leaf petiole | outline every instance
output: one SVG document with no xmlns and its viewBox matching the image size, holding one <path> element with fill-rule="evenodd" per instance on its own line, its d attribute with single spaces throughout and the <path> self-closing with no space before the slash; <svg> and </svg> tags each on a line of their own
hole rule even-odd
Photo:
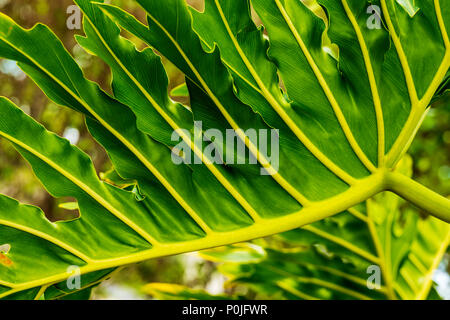
<svg viewBox="0 0 450 320">
<path fill-rule="evenodd" d="M 427 188 L 419 183 L 399 173 L 390 172 L 386 174 L 385 178 L 386 188 L 391 191 L 394 192 L 406 200 L 410 201 L 413 204 L 426 211 L 432 215 L 450 224 L 450 199 L 448 199 Z"/>
</svg>

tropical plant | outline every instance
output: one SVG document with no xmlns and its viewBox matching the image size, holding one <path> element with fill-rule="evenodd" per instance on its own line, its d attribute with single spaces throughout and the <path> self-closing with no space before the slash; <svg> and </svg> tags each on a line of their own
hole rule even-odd
<svg viewBox="0 0 450 320">
<path fill-rule="evenodd" d="M 4 97 L 0 99 L 0 136 L 10 141 L 31 166 L 39 179 L 51 195 L 58 198 L 74 198 L 81 217 L 70 221 L 50 223 L 39 208 L 25 205 L 5 196 L 0 197 L 0 298 L 80 298 L 88 296 L 90 288 L 110 275 L 118 267 L 152 258 L 246 241 L 298 228 L 335 215 L 361 203 L 384 191 L 391 191 L 446 222 L 450 222 L 450 201 L 395 170 L 411 143 L 431 103 L 446 93 L 448 87 L 450 6 L 440 0 L 400 1 L 321 0 L 307 4 L 296 0 L 252 0 L 251 4 L 267 30 L 254 24 L 248 0 L 207 0 L 202 13 L 188 7 L 183 0 L 136 0 L 147 13 L 147 25 L 118 7 L 88 0 L 74 0 L 84 14 L 84 37 L 78 36 L 77 41 L 88 52 L 104 60 L 112 70 L 112 96 L 84 77 L 82 70 L 48 27 L 41 24 L 25 30 L 4 14 L 0 14 L 0 57 L 12 60 L 56 103 L 84 114 L 89 132 L 106 150 L 114 166 L 116 176 L 127 181 L 126 187 L 99 179 L 88 156 L 67 141 L 48 131 Z M 217 164 L 211 160 L 218 153 L 223 155 L 234 152 L 211 136 L 204 135 L 200 147 L 196 142 L 194 121 L 202 121 L 204 129 L 215 129 L 221 133 L 233 128 L 248 149 L 247 157 L 257 159 L 259 165 Z M 167 92 L 168 80 L 157 51 L 185 74 L 190 106 L 172 102 Z M 279 129 L 279 168 L 274 168 L 259 145 L 247 135 L 248 129 L 274 129 Z M 174 164 L 171 150 L 178 144 L 172 139 L 174 131 L 191 149 L 201 164 Z M 81 290 L 68 292 L 66 279 L 71 276 L 71 266 L 80 266 Z M 380 28 L 367 29 L 367 6 L 380 8 L 373 18 L 381 20 Z M 119 26 L 149 45 L 142 51 L 122 35 Z M 396 215 L 376 212 L 372 218 L 393 222 Z M 345 236 L 356 237 L 359 231 L 353 229 L 332 239 L 342 242 Z M 448 236 L 431 242 L 448 245 Z M 421 231 L 420 236 L 432 237 L 429 231 Z M 270 175 L 260 175 L 261 167 Z"/>
<path fill-rule="evenodd" d="M 239 244 L 202 251 L 198 254 L 208 261 L 218 263 L 218 270 L 228 278 L 223 290 L 229 292 L 228 299 L 239 299 L 253 297 L 260 299 L 398 299 L 439 299 L 439 295 L 434 289 L 432 275 L 444 255 L 450 240 L 450 226 L 434 217 L 420 218 L 416 211 L 406 206 L 404 201 L 391 193 L 383 193 L 348 211 L 295 230 L 280 234 L 275 237 L 255 240 L 253 243 Z M 217 299 L 225 297 L 208 294 L 204 291 L 167 283 L 149 283 L 142 291 L 158 299 Z M 409 176 L 411 164 L 410 158 L 406 157 L 401 162 L 401 172 Z"/>
</svg>

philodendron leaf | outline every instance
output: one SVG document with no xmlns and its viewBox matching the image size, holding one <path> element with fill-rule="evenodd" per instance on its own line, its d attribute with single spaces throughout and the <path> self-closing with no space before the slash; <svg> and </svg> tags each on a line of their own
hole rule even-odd
<svg viewBox="0 0 450 320">
<path fill-rule="evenodd" d="M 227 288 L 242 284 L 256 291 L 261 299 L 277 297 L 287 299 L 409 299 L 425 299 L 430 296 L 433 283 L 433 272 L 441 261 L 450 242 L 450 225 L 431 217 L 422 219 L 410 209 L 400 210 L 405 202 L 393 194 L 383 193 L 372 199 L 367 201 L 365 205 L 350 209 L 346 212 L 310 225 L 278 236 L 279 242 L 273 239 L 269 241 L 259 240 L 252 244 L 227 247 L 203 251 L 199 254 L 205 259 L 219 263 L 219 270 L 229 278 L 226 284 Z M 404 160 L 402 166 L 407 171 L 411 164 Z M 255 262 L 254 257 L 257 252 L 259 259 Z M 239 259 L 232 258 L 239 252 Z"/>
<path fill-rule="evenodd" d="M 396 1 L 319 1 L 330 16 L 329 37 L 339 48 L 339 62 L 322 49 L 325 22 L 300 1 L 260 0 L 251 1 L 269 33 L 270 51 L 267 57 L 268 42 L 250 19 L 249 1 L 206 1 L 204 14 L 189 10 L 182 0 L 155 1 L 137 0 L 148 13 L 148 27 L 120 8 L 109 5 L 100 6 L 123 27 L 145 41 L 173 62 L 187 76 L 194 119 L 203 121 L 208 127 L 221 128 L 238 127 L 245 130 L 252 127 L 261 128 L 254 113 L 260 114 L 267 126 L 280 129 L 280 168 L 272 178 L 294 198 L 303 204 L 329 196 L 342 188 L 338 181 L 351 185 L 357 180 L 385 169 L 392 169 L 408 148 L 434 94 L 445 77 L 450 61 L 445 11 L 447 6 L 436 0 L 431 7 L 425 0 L 422 12 L 411 19 Z M 368 29 L 366 11 L 369 5 L 379 5 L 389 29 Z M 428 44 L 423 51 L 412 50 L 419 38 Z M 251 140 L 248 145 L 252 153 L 264 163 Z M 280 89 L 277 70 L 287 91 L 284 95 Z M 138 118 L 143 121 L 149 117 L 134 108 Z M 399 194 L 411 200 L 419 198 L 398 190 Z M 239 104 L 232 96 L 233 89 L 244 104 Z M 227 66 L 233 78 L 233 85 L 225 70 Z M 397 183 L 390 181 L 389 188 L 396 189 Z M 217 60 L 219 50 L 224 64 Z M 421 67 L 426 60 L 427 70 Z M 196 32 L 189 30 L 192 23 Z M 208 52 L 203 51 L 205 46 L 210 48 Z M 410 34 L 413 25 L 416 30 Z"/>
<path fill-rule="evenodd" d="M 89 132 L 107 150 L 118 176 L 111 182 L 132 181 L 131 190 L 119 188 L 99 180 L 88 157 L 78 149 L 47 131 L 4 98 L 0 100 L 0 136 L 10 141 L 29 162 L 38 177 L 53 196 L 76 198 L 81 215 L 77 220 L 53 224 L 47 221 L 39 209 L 21 205 L 5 196 L 0 198 L 0 245 L 9 244 L 12 248 L 0 258 L 0 297 L 27 298 L 72 296 L 65 281 L 73 278 L 69 267 L 78 265 L 84 294 L 116 267 L 152 258 L 240 242 L 298 228 L 345 211 L 385 190 L 391 190 L 441 219 L 450 221 L 450 201 L 393 170 L 408 148 L 435 93 L 442 87 L 450 64 L 448 32 L 450 4 L 443 1 L 415 1 L 419 11 L 412 17 L 395 1 L 320 0 L 328 19 L 311 12 L 310 7 L 297 0 L 257 0 L 251 1 L 268 32 L 268 39 L 250 18 L 250 2 L 242 0 L 208 0 L 204 14 L 189 10 L 183 0 L 137 0 L 147 13 L 148 25 L 143 24 L 118 7 L 88 0 L 75 0 L 84 14 L 84 36 L 76 39 L 89 52 L 104 60 L 111 67 L 113 97 L 85 78 L 80 68 L 54 34 L 41 23 L 26 31 L 4 14 L 0 14 L 0 57 L 17 61 L 20 68 L 55 102 L 84 114 Z M 191 109 L 169 99 L 167 76 L 160 59 L 153 50 L 162 54 L 185 74 Z M 366 9 L 370 5 L 380 5 L 383 20 L 379 29 L 368 29 Z M 129 40 L 122 37 L 119 25 L 146 41 L 151 46 L 139 52 Z M 325 29 L 330 41 L 340 49 L 338 57 L 322 49 Z M 339 236 L 342 243 L 358 236 L 358 229 Z M 232 147 L 223 138 L 230 130 L 234 133 Z M 254 132 L 274 137 L 271 143 L 255 136 Z M 234 157 L 240 142 L 246 154 Z M 175 153 L 180 142 L 186 146 L 185 153 Z M 397 269 L 400 262 L 396 261 L 391 267 Z M 52 263 L 43 264 L 43 256 Z M 357 258 L 348 256 L 357 265 Z"/>
</svg>

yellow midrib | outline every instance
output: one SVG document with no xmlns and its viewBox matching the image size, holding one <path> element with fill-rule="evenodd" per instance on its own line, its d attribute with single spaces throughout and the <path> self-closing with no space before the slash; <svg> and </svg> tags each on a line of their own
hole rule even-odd
<svg viewBox="0 0 450 320">
<path fill-rule="evenodd" d="M 371 172 L 375 172 L 377 169 L 362 150 L 358 143 L 354 137 L 352 132 L 338 103 L 319 68 L 315 62 L 312 56 L 285 9 L 279 0 L 274 0 L 280 12 L 300 47 L 307 61 L 314 73 L 328 100 L 348 141 L 356 155 L 366 168 Z"/>
<path fill-rule="evenodd" d="M 384 279 L 387 290 L 387 295 L 390 299 L 394 300 L 396 298 L 393 286 L 393 281 L 391 271 L 387 268 L 386 259 L 385 253 L 381 244 L 380 239 L 377 232 L 376 226 L 373 219 L 370 207 L 370 199 L 366 202 L 367 214 L 367 225 L 378 257 L 380 261 L 379 265 Z"/>
<path fill-rule="evenodd" d="M 347 249 L 373 263 L 379 263 L 379 258 L 366 251 L 347 241 L 326 232 L 315 227 L 309 225 L 302 228 L 306 230 L 323 238 L 333 242 Z"/>
<path fill-rule="evenodd" d="M 368 221 L 368 217 L 354 208 L 349 208 L 347 211 L 355 217 L 362 221 L 367 223 Z"/>
<path fill-rule="evenodd" d="M 388 27 L 389 32 L 393 41 L 405 76 L 409 94 L 410 96 L 411 105 L 414 106 L 418 105 L 419 101 L 418 94 L 414 82 L 409 64 L 406 55 L 404 51 L 400 40 L 396 32 L 389 13 L 385 0 L 381 0 L 381 4 L 384 17 Z"/>
<path fill-rule="evenodd" d="M 157 257 L 172 255 L 186 252 L 190 252 L 245 241 L 283 232 L 312 223 L 343 211 L 353 206 L 366 200 L 379 192 L 383 189 L 383 174 L 375 174 L 367 178 L 362 179 L 359 183 L 343 193 L 332 198 L 316 203 L 312 206 L 286 216 L 274 219 L 266 219 L 256 224 L 236 230 L 220 233 L 215 233 L 199 239 L 176 243 L 162 243 L 152 249 L 141 251 L 136 253 L 121 257 L 96 261 L 81 267 L 81 274 L 85 274 L 96 271 L 134 263 Z M 55 283 L 65 280 L 69 275 L 66 273 L 60 273 L 48 277 L 18 284 L 14 284 L 14 288 L 7 292 L 0 294 L 0 298 L 4 297 L 13 293 L 40 286 L 50 283 Z"/>
<path fill-rule="evenodd" d="M 25 226 L 6 220 L 0 219 L 0 225 L 2 225 L 16 229 L 36 236 L 52 243 L 58 246 L 79 258 L 87 263 L 90 263 L 94 261 L 92 259 L 66 243 L 47 234 L 38 230 Z"/>
<path fill-rule="evenodd" d="M 384 166 L 385 146 L 385 131 L 384 124 L 383 111 L 380 97 L 370 56 L 366 43 L 361 30 L 347 2 L 347 0 L 341 0 L 347 15 L 354 29 L 357 36 L 358 41 L 360 45 L 366 67 L 372 94 L 375 110 L 377 122 L 378 138 L 378 167 Z"/>
<path fill-rule="evenodd" d="M 294 276 L 294 280 L 296 280 L 300 282 L 312 284 L 320 286 L 342 293 L 346 294 L 357 299 L 366 300 L 373 300 L 365 295 L 337 284 L 324 280 L 317 278 L 312 277 Z M 266 267 L 270 270 L 274 272 L 289 278 L 292 278 L 292 274 L 284 270 L 280 269 L 276 267 Z"/>
<path fill-rule="evenodd" d="M 0 286 L 8 287 L 12 289 L 16 288 L 16 285 L 6 281 L 0 280 Z"/>
<path fill-rule="evenodd" d="M 385 0 L 382 0 L 383 14 L 386 15 L 390 33 L 395 45 L 405 76 L 411 102 L 411 110 L 406 123 L 391 149 L 388 153 L 386 159 L 386 166 L 391 167 L 395 166 L 412 142 L 413 138 L 426 114 L 425 111 L 431 100 L 435 92 L 441 83 L 449 68 L 450 64 L 450 46 L 449 39 L 443 19 L 440 5 L 438 0 L 434 0 L 436 14 L 446 50 L 443 60 L 437 71 L 424 96 L 419 100 L 408 62 L 401 43 L 396 33 L 388 12 Z"/>
<path fill-rule="evenodd" d="M 445 24 L 442 13 L 439 0 L 434 0 L 434 4 L 437 18 L 440 29 L 444 42 L 446 48 L 449 49 L 450 47 L 450 42 Z"/>
<path fill-rule="evenodd" d="M 39 300 L 40 298 L 44 293 L 50 285 L 45 285 L 41 287 L 36 295 L 33 300 Z"/>
<path fill-rule="evenodd" d="M 449 68 L 450 64 L 450 49 L 447 50 L 443 60 L 424 97 L 420 100 L 416 106 L 413 106 L 406 123 L 391 149 L 387 154 L 386 165 L 388 167 L 394 167 L 404 153 L 405 153 L 412 142 L 416 134 L 420 127 L 420 125 L 426 116 L 427 108 L 435 92 L 441 83 Z"/>
<path fill-rule="evenodd" d="M 394 215 L 387 215 L 388 222 L 386 224 L 384 232 L 385 232 L 384 243 L 384 249 L 382 252 L 383 261 L 385 268 L 385 272 L 387 285 L 392 286 L 394 279 L 392 271 L 392 235 L 393 221 Z M 392 298 L 396 299 L 395 293 L 391 293 L 393 294 Z"/>
<path fill-rule="evenodd" d="M 412 278 L 409 273 L 404 272 L 400 269 L 399 275 L 400 274 L 407 285 L 412 291 L 415 295 L 419 290 L 419 287 L 418 289 L 417 284 Z M 405 295 L 405 290 L 402 289 L 400 283 L 396 282 L 395 284 L 395 288 L 399 294 Z M 403 299 L 408 299 L 404 296 L 402 296 Z M 398 289 L 401 288 L 399 293 Z"/>
<path fill-rule="evenodd" d="M 294 279 L 296 279 L 301 282 L 314 284 L 320 286 L 339 292 L 360 300 L 373 300 L 373 299 L 365 295 L 355 291 L 336 284 L 320 279 L 314 278 L 302 277 L 298 277 Z"/>
<path fill-rule="evenodd" d="M 249 71 L 259 86 L 261 91 L 257 90 L 269 103 L 307 149 L 326 167 L 337 176 L 345 182 L 349 184 L 354 184 L 356 179 L 351 176 L 339 167 L 321 152 L 309 139 L 304 133 L 290 117 L 280 104 L 276 100 L 267 88 L 250 62 L 240 46 L 230 27 L 219 2 L 215 0 L 216 6 L 226 29 L 238 53 Z"/>
<path fill-rule="evenodd" d="M 432 97 L 439 86 L 443 78 L 447 72 L 441 71 L 442 68 L 444 70 L 449 68 L 450 64 L 450 42 L 446 27 L 443 18 L 442 11 L 440 5 L 439 0 L 434 0 L 435 11 L 441 33 L 444 43 L 446 51 L 445 55 L 436 75 L 422 99 L 422 105 L 426 104 L 427 106 Z"/>
<path fill-rule="evenodd" d="M 446 238 L 441 245 L 434 259 L 432 264 L 429 269 L 428 273 L 425 276 L 424 280 L 424 284 L 421 291 L 416 295 L 415 299 L 417 300 L 421 300 L 425 299 L 428 295 L 432 285 L 433 281 L 432 277 L 433 277 L 434 272 L 438 267 L 441 261 L 443 256 L 447 250 L 449 246 L 450 240 L 450 228 L 448 228 L 448 230 Z"/>
<path fill-rule="evenodd" d="M 125 267 L 118 267 L 118 268 L 97 280 L 93 282 L 81 287 L 78 291 L 80 291 L 94 286 L 101 283 L 106 280 L 110 278 L 117 273 L 123 269 Z M 48 287 L 52 285 L 52 283 L 49 284 L 44 286 L 43 286 L 38 294 L 36 295 L 35 300 L 38 300 L 44 293 Z M 65 293 L 57 297 L 57 299 L 60 299 L 70 294 L 71 293 Z M 45 286 L 46 289 L 42 290 Z"/>
<path fill-rule="evenodd" d="M 348 274 L 337 269 L 320 265 L 318 265 L 310 263 L 296 262 L 297 264 L 309 267 L 317 268 L 318 269 L 329 273 L 353 282 L 362 286 L 365 287 L 367 286 L 367 280 L 359 277 Z M 382 286 L 381 288 L 377 289 L 377 291 L 384 293 L 386 293 L 386 288 Z"/>
<path fill-rule="evenodd" d="M 305 300 L 322 300 L 318 298 L 305 293 L 297 289 L 287 285 L 281 281 L 277 281 L 276 284 L 278 287 L 299 298 Z"/>
<path fill-rule="evenodd" d="M 428 270 L 416 256 L 414 253 L 410 253 L 408 256 L 408 257 L 411 262 L 422 274 L 425 274 L 429 271 Z"/>
</svg>

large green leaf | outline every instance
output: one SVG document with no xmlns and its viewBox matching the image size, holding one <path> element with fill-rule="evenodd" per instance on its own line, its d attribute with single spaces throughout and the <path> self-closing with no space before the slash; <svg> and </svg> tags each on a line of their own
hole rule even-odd
<svg viewBox="0 0 450 320">
<path fill-rule="evenodd" d="M 19 298 L 74 296 L 64 289 L 68 266 L 79 265 L 83 281 L 81 297 L 116 267 L 155 257 L 208 248 L 257 238 L 297 228 L 336 214 L 365 201 L 383 190 L 391 190 L 442 219 L 450 220 L 449 201 L 404 176 L 392 171 L 410 144 L 432 98 L 444 88 L 450 60 L 447 31 L 448 5 L 438 1 L 420 1 L 415 4 L 421 9 L 412 17 L 395 1 L 321 1 L 329 16 L 328 36 L 339 49 L 339 60 L 322 49 L 325 22 L 300 1 L 256 0 L 252 2 L 268 31 L 269 43 L 251 21 L 248 1 L 207 1 L 204 14 L 189 10 L 183 0 L 138 0 L 148 15 L 148 27 L 117 7 L 86 0 L 75 0 L 84 13 L 85 37 L 77 37 L 78 42 L 89 52 L 98 56 L 110 66 L 113 76 L 113 97 L 85 78 L 81 70 L 57 38 L 47 27 L 40 24 L 29 30 L 23 29 L 5 15 L 0 14 L 0 57 L 14 60 L 52 100 L 84 114 L 90 134 L 106 149 L 120 178 L 136 183 L 142 195 L 117 188 L 99 180 L 89 159 L 78 149 L 47 131 L 4 98 L 0 100 L 0 136 L 9 140 L 27 160 L 48 191 L 55 197 L 74 197 L 78 203 L 80 218 L 67 222 L 49 223 L 38 208 L 20 205 L 7 197 L 0 197 L 0 245 L 7 244 L 11 250 L 3 253 L 0 268 L 0 297 Z M 209 128 L 224 134 L 230 127 L 247 146 L 245 161 L 255 157 L 259 164 L 212 164 L 212 149 L 224 156 L 235 151 L 204 131 Z M 186 76 L 191 108 L 170 101 L 167 92 L 168 80 L 160 60 L 153 50 L 157 50 L 175 64 Z M 274 129 L 278 129 L 280 155 L 278 169 L 255 139 L 249 137 L 247 129 Z M 179 142 L 172 140 L 174 130 L 200 161 L 199 165 L 174 164 L 170 149 Z M 367 31 L 365 9 L 372 2 L 381 5 L 387 29 Z M 117 22 L 152 46 L 139 52 L 129 40 L 122 37 Z M 349 243 L 359 232 L 335 236 Z M 420 51 L 413 43 L 418 39 L 428 47 Z M 193 120 L 203 122 L 203 131 L 197 132 Z M 44 265 L 42 257 L 52 262 Z"/>
<path fill-rule="evenodd" d="M 433 8 L 424 5 L 427 16 L 423 13 L 414 16 L 418 29 L 416 33 L 434 49 L 408 55 L 393 26 L 388 29 L 370 30 L 366 28 L 368 3 L 358 1 L 322 2 L 330 15 L 329 35 L 332 42 L 340 45 L 338 62 L 323 49 L 322 35 L 326 28 L 325 22 L 300 1 L 254 1 L 253 5 L 267 28 L 270 40 L 269 54 L 275 64 L 271 63 L 266 53 L 268 46 L 259 30 L 251 22 L 248 1 L 206 1 L 205 13 L 189 12 L 183 0 L 172 0 L 164 2 L 137 0 L 148 13 L 148 27 L 117 7 L 103 4 L 103 9 L 123 26 L 163 54 L 187 75 L 194 118 L 216 128 L 226 127 L 259 128 L 251 111 L 259 113 L 268 125 L 280 129 L 280 169 L 273 179 L 304 206 L 342 188 L 335 184 L 339 181 L 351 185 L 363 177 L 394 166 L 409 146 L 434 94 L 445 77 L 450 61 L 444 17 L 439 1 L 435 1 Z M 233 87 L 223 65 L 216 58 L 219 50 L 233 77 L 238 95 L 249 107 L 236 103 L 231 94 Z M 422 72 L 413 73 L 409 65 L 419 66 L 418 60 L 430 62 L 425 79 Z M 276 65 L 287 90 L 285 96 L 279 91 Z M 411 194 L 395 190 L 410 200 L 419 199 Z M 388 184 L 391 189 L 401 189 L 396 182 L 392 181 Z M 392 12 L 383 0 L 381 6 L 386 12 Z M 200 36 L 190 31 L 191 23 Z M 326 193 L 320 183 L 327 182 Z M 259 153 L 248 145 L 257 158 Z M 407 20 L 402 30 L 409 30 Z M 206 53 L 199 38 L 204 39 Z M 421 86 L 424 94 L 416 93 Z M 146 115 L 136 112 L 138 118 Z"/>
<path fill-rule="evenodd" d="M 258 292 L 260 298 L 331 299 L 418 299 L 433 298 L 433 272 L 442 259 L 450 242 L 450 225 L 431 217 L 418 218 L 417 212 L 408 208 L 403 210 L 404 202 L 393 194 L 383 193 L 369 200 L 365 205 L 350 209 L 346 212 L 299 229 L 284 233 L 271 240 L 260 240 L 251 246 L 242 245 L 202 251 L 199 255 L 208 260 L 220 263 L 219 270 L 229 277 L 227 287 L 244 284 Z M 368 288 L 368 284 L 375 284 L 367 279 L 374 274 L 374 266 L 379 268 L 381 279 L 379 287 Z M 409 161 L 402 161 L 403 172 L 407 174 L 411 165 Z M 164 287 L 159 285 L 159 295 Z"/>
</svg>

